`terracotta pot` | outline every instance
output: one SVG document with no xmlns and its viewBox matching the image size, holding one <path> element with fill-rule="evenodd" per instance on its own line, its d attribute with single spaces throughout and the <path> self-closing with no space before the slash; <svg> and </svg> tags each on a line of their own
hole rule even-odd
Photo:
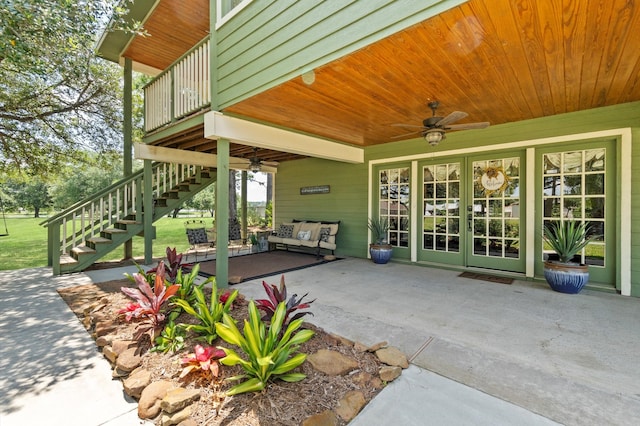
<svg viewBox="0 0 640 426">
<path fill-rule="evenodd" d="M 551 260 L 544 263 L 544 276 L 551 288 L 555 291 L 570 294 L 575 294 L 580 292 L 584 286 L 589 280 L 589 275 L 588 266 L 584 264 L 572 263 L 563 263 Z"/>
</svg>

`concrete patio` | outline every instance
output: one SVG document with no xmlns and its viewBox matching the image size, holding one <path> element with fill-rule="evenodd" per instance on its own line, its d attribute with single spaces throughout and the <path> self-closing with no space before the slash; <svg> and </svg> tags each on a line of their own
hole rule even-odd
<svg viewBox="0 0 640 426">
<path fill-rule="evenodd" d="M 389 385 L 353 420 L 352 425 L 392 424 L 417 425 L 503 424 L 640 425 L 640 371 L 636 359 L 640 351 L 640 299 L 584 290 L 580 295 L 563 295 L 549 290 L 545 283 L 518 281 L 508 285 L 458 277 L 458 272 L 398 264 L 377 265 L 363 259 L 346 259 L 285 274 L 288 291 L 315 299 L 309 321 L 327 330 L 369 345 L 384 340 L 404 351 L 413 362 L 400 378 Z M 118 268 L 52 278 L 50 268 L 4 271 L 0 280 L 0 312 L 0 426 L 44 423 L 55 425 L 139 425 L 135 402 L 125 399 L 120 381 L 112 381 L 110 369 L 87 333 L 56 292 L 56 288 L 121 278 L 124 272 L 134 272 L 136 268 Z M 260 279 L 233 286 L 250 298 L 264 297 Z M 265 280 L 277 284 L 278 276 Z"/>
</svg>

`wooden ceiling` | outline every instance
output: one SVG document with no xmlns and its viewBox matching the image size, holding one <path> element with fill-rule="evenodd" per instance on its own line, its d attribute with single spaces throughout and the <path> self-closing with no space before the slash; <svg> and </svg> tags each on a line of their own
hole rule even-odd
<svg viewBox="0 0 640 426">
<path fill-rule="evenodd" d="M 206 36 L 209 32 L 209 0 L 161 0 L 144 24 L 147 36 L 134 38 L 122 56 L 131 58 L 137 62 L 161 70 L 168 68 L 171 64 Z"/>
<path fill-rule="evenodd" d="M 407 129 L 391 126 L 395 123 L 418 125 L 432 114 L 426 104 L 432 100 L 440 100 L 439 116 L 456 110 L 468 112 L 469 116 L 457 123 L 487 121 L 493 125 L 640 100 L 640 4 L 626 0 L 472 0 L 428 20 L 315 70 L 315 83 L 307 85 L 297 78 L 226 108 L 227 112 L 358 146 L 368 146 L 396 141 Z M 155 33 L 156 23 L 164 22 L 154 14 L 146 26 L 152 36 L 144 45 L 132 44 L 127 53 L 133 55 L 138 48 L 163 67 L 179 56 L 177 52 L 160 52 L 162 46 L 153 47 L 148 41 L 164 40 L 169 34 Z M 209 23 L 199 22 L 203 15 L 185 12 L 181 19 L 193 19 L 198 29 L 189 31 L 189 41 L 171 25 L 170 37 L 181 40 L 183 50 L 201 39 Z M 179 2 L 163 0 L 158 8 Z M 192 1 L 207 4 L 208 0 Z"/>
</svg>

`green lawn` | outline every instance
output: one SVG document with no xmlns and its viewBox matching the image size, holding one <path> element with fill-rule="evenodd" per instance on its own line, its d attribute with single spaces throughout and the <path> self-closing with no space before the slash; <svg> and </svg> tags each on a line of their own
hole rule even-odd
<svg viewBox="0 0 640 426">
<path fill-rule="evenodd" d="M 45 218 L 6 218 L 9 235 L 0 237 L 0 270 L 10 270 L 46 266 L 47 260 L 47 229 L 39 225 Z M 173 218 L 164 217 L 155 223 L 156 229 L 156 238 L 153 243 L 153 257 L 165 257 L 166 246 L 175 247 L 179 253 L 186 251 L 189 247 L 184 229 L 185 218 Z M 135 237 L 133 241 L 133 253 L 135 258 L 143 258 L 144 254 L 143 238 Z M 123 258 L 123 247 L 118 247 L 102 260 L 118 260 Z M 212 226 L 212 219 L 205 217 L 204 221 Z M 4 234 L 4 223 L 0 222 L 1 228 L 0 233 Z"/>
</svg>

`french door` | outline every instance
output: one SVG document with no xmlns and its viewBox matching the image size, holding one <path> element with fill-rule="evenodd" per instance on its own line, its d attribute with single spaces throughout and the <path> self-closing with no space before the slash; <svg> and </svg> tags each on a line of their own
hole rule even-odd
<svg viewBox="0 0 640 426">
<path fill-rule="evenodd" d="M 526 265 L 524 253 L 524 221 L 527 209 L 522 208 L 524 183 L 523 162 L 520 154 L 485 157 L 472 157 L 468 159 L 468 168 L 469 178 L 467 184 L 469 188 L 466 211 L 467 217 L 467 266 L 479 267 L 524 273 Z"/>
<path fill-rule="evenodd" d="M 424 163 L 419 166 L 421 189 L 421 235 L 418 260 L 439 263 L 495 269 L 524 273 L 525 267 L 523 221 L 526 213 L 521 209 L 523 193 L 523 163 L 520 153 L 509 155 L 464 157 Z"/>
</svg>

